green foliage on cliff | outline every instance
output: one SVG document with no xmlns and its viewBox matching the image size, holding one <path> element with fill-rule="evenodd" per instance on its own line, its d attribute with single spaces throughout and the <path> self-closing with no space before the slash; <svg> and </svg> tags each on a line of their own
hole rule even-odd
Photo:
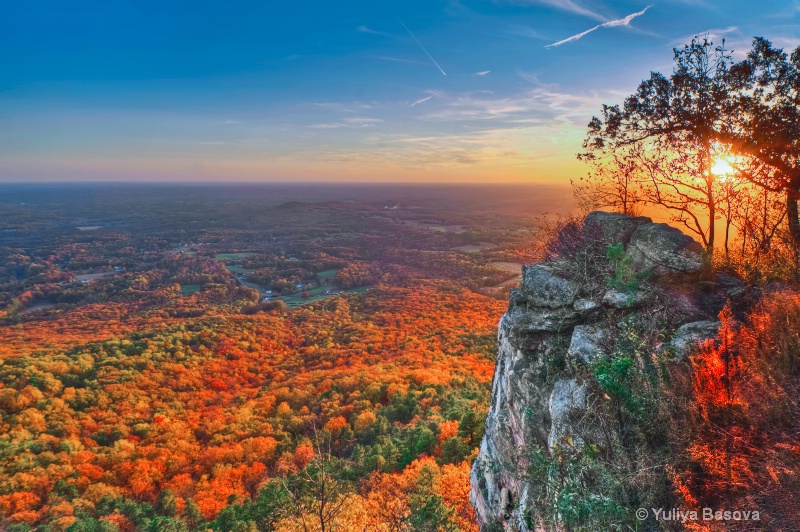
<svg viewBox="0 0 800 532">
<path fill-rule="evenodd" d="M 617 243 L 608 247 L 606 253 L 606 257 L 609 261 L 614 271 L 613 277 L 608 278 L 606 281 L 609 287 L 617 289 L 630 294 L 636 292 L 640 287 L 642 283 L 650 277 L 650 272 L 646 270 L 642 271 L 637 271 L 632 257 L 626 253 L 624 247 L 621 243 Z"/>
</svg>

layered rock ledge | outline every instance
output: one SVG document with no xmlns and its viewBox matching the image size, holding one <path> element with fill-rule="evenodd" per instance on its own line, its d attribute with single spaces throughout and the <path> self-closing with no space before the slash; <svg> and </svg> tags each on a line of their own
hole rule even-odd
<svg viewBox="0 0 800 532">
<path fill-rule="evenodd" d="M 587 251 L 524 267 L 521 285 L 511 293 L 509 309 L 499 322 L 497 360 L 485 433 L 471 475 L 471 501 L 477 512 L 482 531 L 536 529 L 530 518 L 534 487 L 529 474 L 530 452 L 535 447 L 550 452 L 558 445 L 580 446 L 592 442 L 600 444 L 590 421 L 596 393 L 583 376 L 596 359 L 606 357 L 616 349 L 619 324 L 634 314 L 658 316 L 662 343 L 652 356 L 670 357 L 674 364 L 681 364 L 701 340 L 715 337 L 719 310 L 732 297 L 740 296 L 744 291 L 740 282 L 729 277 L 722 281 L 705 272 L 707 261 L 702 245 L 676 229 L 644 217 L 632 217 L 615 213 L 593 212 L 584 219 L 581 234 L 587 245 Z M 605 257 L 608 246 L 622 246 L 626 256 L 616 263 Z M 586 272 L 587 264 L 599 271 Z"/>
</svg>

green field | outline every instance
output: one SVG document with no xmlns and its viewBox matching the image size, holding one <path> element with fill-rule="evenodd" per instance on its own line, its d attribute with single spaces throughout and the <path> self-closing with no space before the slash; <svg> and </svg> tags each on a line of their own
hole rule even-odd
<svg viewBox="0 0 800 532">
<path fill-rule="evenodd" d="M 309 298 L 305 299 L 301 297 L 296 297 L 294 296 L 288 297 L 283 300 L 286 305 L 288 309 L 296 308 L 302 305 L 322 300 L 333 296 L 322 294 L 322 295 L 310 296 Z"/>
<path fill-rule="evenodd" d="M 331 269 L 323 271 L 322 271 L 315 274 L 319 277 L 324 278 L 330 278 L 334 277 L 339 270 L 340 269 Z"/>
<path fill-rule="evenodd" d="M 180 288 L 180 293 L 186 295 L 191 295 L 201 290 L 201 284 L 183 284 Z"/>
<path fill-rule="evenodd" d="M 219 253 L 215 255 L 215 259 L 222 261 L 233 260 L 238 260 L 255 255 L 255 253 L 251 252 L 245 252 L 241 253 Z"/>
<path fill-rule="evenodd" d="M 281 298 L 289 309 L 295 308 L 305 304 L 321 300 L 339 295 L 338 293 L 334 294 L 324 294 L 328 287 L 318 287 L 306 291 L 310 297 L 308 298 L 303 298 L 298 294 Z M 362 293 L 366 292 L 369 287 L 370 286 L 364 286 L 342 290 L 339 292 Z"/>
<path fill-rule="evenodd" d="M 321 287 L 317 287 L 307 290 L 303 290 L 308 293 L 312 296 L 324 294 L 326 290 L 329 290 L 330 288 L 326 286 L 319 286 Z"/>
</svg>

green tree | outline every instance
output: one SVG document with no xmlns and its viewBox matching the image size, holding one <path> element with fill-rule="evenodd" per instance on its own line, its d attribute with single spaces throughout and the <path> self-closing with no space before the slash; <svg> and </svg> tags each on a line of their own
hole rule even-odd
<svg viewBox="0 0 800 532">
<path fill-rule="evenodd" d="M 468 439 L 469 443 L 473 448 L 478 446 L 483 435 L 484 431 L 484 416 L 480 416 L 473 410 L 468 410 L 460 419 L 457 433 L 459 437 Z"/>
<path fill-rule="evenodd" d="M 98 520 L 91 518 L 77 519 L 67 530 L 67 532 L 118 532 L 118 527 L 110 522 Z"/>
<path fill-rule="evenodd" d="M 733 82 L 737 90 L 735 101 L 736 114 L 723 140 L 730 144 L 735 151 L 753 157 L 762 164 L 774 170 L 774 172 L 754 172 L 745 174 L 753 183 L 773 191 L 780 191 L 785 195 L 787 228 L 796 253 L 800 248 L 800 215 L 798 207 L 800 200 L 800 46 L 789 54 L 762 37 L 756 37 L 746 60 L 732 68 Z"/>
<path fill-rule="evenodd" d="M 458 437 L 452 437 L 444 441 L 442 445 L 439 461 L 444 464 L 451 463 L 455 464 L 463 461 L 470 452 L 471 448 Z"/>
<path fill-rule="evenodd" d="M 623 106 L 603 106 L 602 116 L 592 118 L 581 159 L 590 162 L 600 169 L 609 165 L 635 165 L 641 175 L 638 182 L 644 202 L 667 209 L 675 221 L 697 236 L 711 256 L 715 245 L 716 193 L 716 178 L 712 170 L 720 139 L 730 114 L 730 68 L 733 60 L 723 47 L 714 47 L 710 41 L 695 39 L 682 48 L 674 50 L 675 69 L 669 77 L 657 72 L 641 83 L 635 93 L 626 98 Z"/>
<path fill-rule="evenodd" d="M 445 505 L 442 497 L 436 491 L 437 472 L 431 465 L 425 465 L 421 469 L 414 489 L 408 496 L 410 511 L 408 522 L 410 529 L 416 532 L 457 532 L 458 528 L 451 520 L 454 510 Z"/>
<path fill-rule="evenodd" d="M 223 509 L 215 520 L 211 523 L 211 527 L 214 531 L 225 532 L 234 532 L 247 531 L 254 526 L 263 532 L 271 532 L 277 523 L 287 515 L 287 506 L 290 501 L 290 494 L 282 483 L 277 480 L 271 480 L 258 493 L 254 500 L 249 499 L 240 504 L 233 504 Z"/>
<path fill-rule="evenodd" d="M 177 512 L 177 499 L 171 490 L 163 490 L 156 501 L 155 509 L 158 514 L 163 516 L 174 517 Z"/>
<path fill-rule="evenodd" d="M 191 531 L 199 530 L 205 522 L 205 521 L 197 505 L 192 498 L 186 500 L 183 517 Z"/>
</svg>

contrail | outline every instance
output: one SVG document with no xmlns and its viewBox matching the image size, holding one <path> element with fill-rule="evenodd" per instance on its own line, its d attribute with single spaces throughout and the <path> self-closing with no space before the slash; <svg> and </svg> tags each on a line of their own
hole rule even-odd
<svg viewBox="0 0 800 532">
<path fill-rule="evenodd" d="M 562 40 L 552 44 L 546 45 L 545 48 L 557 47 L 567 43 L 576 41 L 588 34 L 600 28 L 609 27 L 629 26 L 633 19 L 646 13 L 652 6 L 646 6 L 643 10 L 629 15 L 621 19 L 608 21 L 597 25 L 585 31 Z"/>
<path fill-rule="evenodd" d="M 422 50 L 429 58 L 433 63 L 441 72 L 444 76 L 448 76 L 445 72 L 441 67 L 434 59 L 431 55 L 420 42 L 412 33 L 401 20 L 397 19 L 403 27 L 411 37 L 419 46 Z"/>
<path fill-rule="evenodd" d="M 433 97 L 433 95 L 431 95 L 424 98 L 418 100 L 411 104 L 409 105 L 412 107 L 417 105 L 428 101 L 432 99 Z"/>
</svg>

